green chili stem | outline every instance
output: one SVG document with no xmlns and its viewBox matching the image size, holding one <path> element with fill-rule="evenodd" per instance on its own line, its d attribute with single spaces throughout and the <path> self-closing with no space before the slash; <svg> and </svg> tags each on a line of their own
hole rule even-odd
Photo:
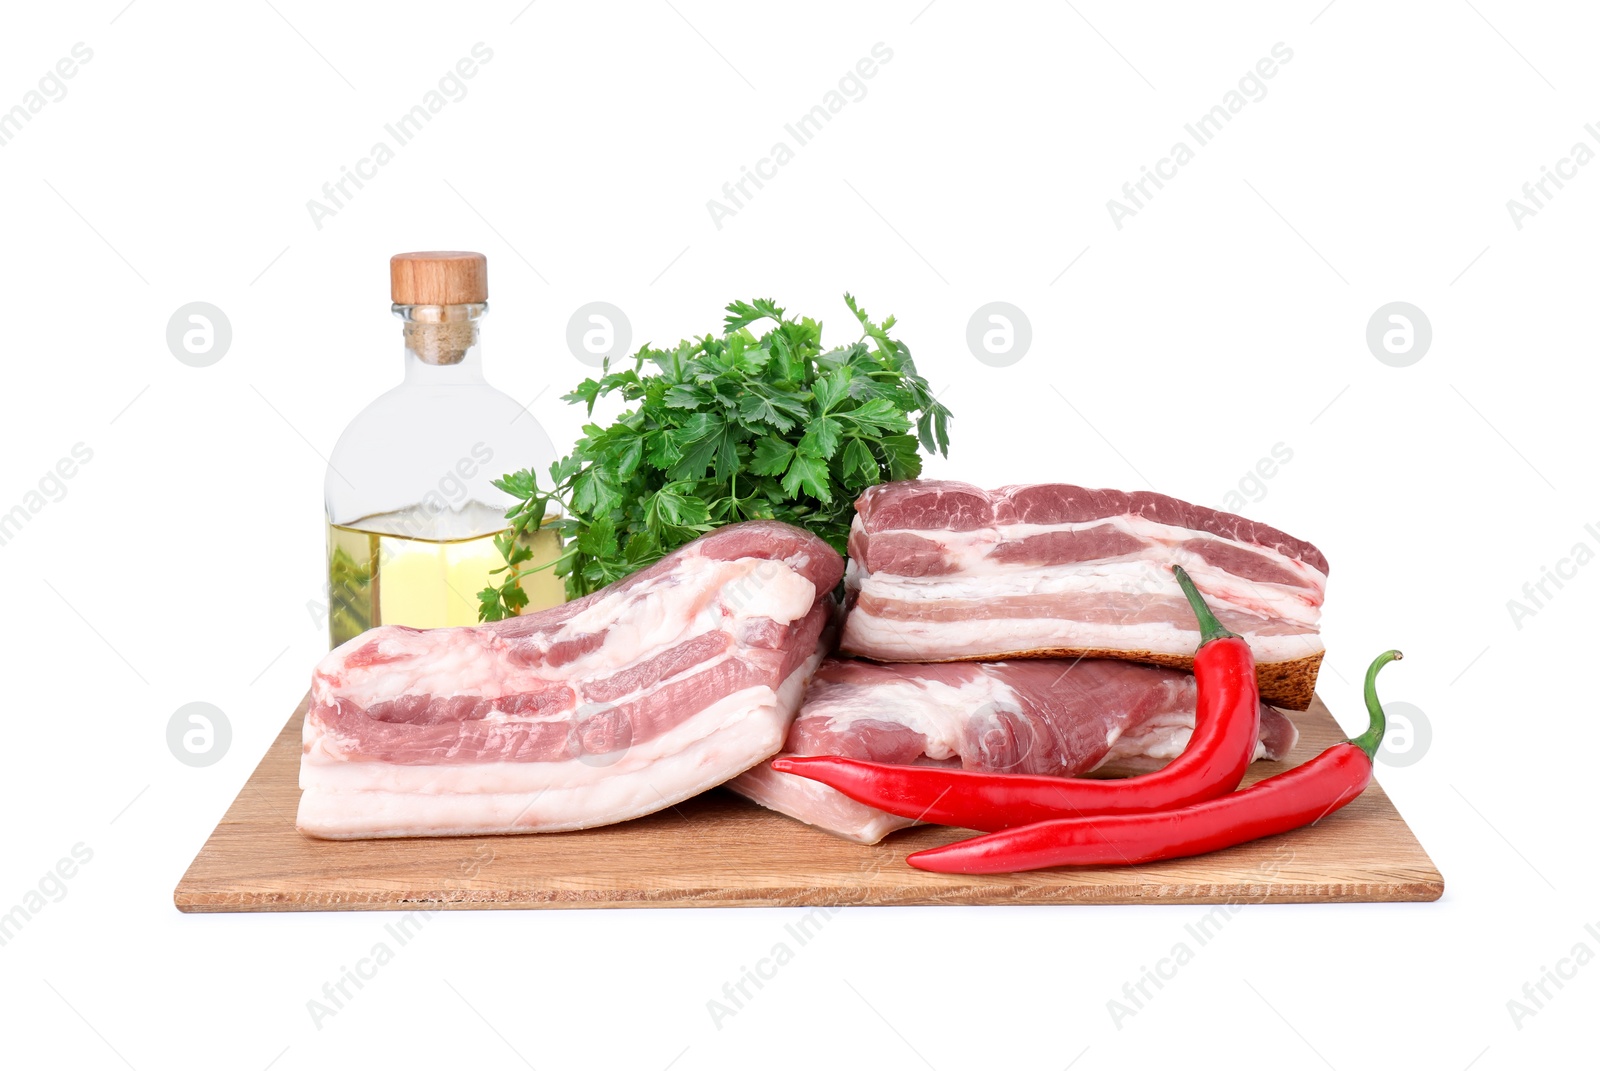
<svg viewBox="0 0 1600 1071">
<path fill-rule="evenodd" d="M 1173 571 L 1198 620 L 1201 634 L 1201 646 L 1221 638 L 1238 638 L 1237 634 L 1223 627 L 1207 605 L 1185 570 L 1181 566 L 1173 565 Z"/>
<path fill-rule="evenodd" d="M 1374 757 L 1386 731 L 1386 717 L 1376 693 L 1376 678 L 1382 667 L 1393 661 L 1400 660 L 1403 656 L 1399 650 L 1390 650 L 1378 656 L 1371 664 L 1366 675 L 1364 687 L 1364 696 L 1369 715 L 1369 727 L 1362 735 L 1352 738 L 1349 742 L 1362 749 L 1370 759 Z"/>
</svg>

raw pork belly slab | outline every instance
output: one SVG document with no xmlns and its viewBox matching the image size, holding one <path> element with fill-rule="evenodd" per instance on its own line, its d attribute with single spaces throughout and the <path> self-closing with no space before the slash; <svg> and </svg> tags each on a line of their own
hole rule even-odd
<svg viewBox="0 0 1600 1071">
<path fill-rule="evenodd" d="M 1035 660 L 999 663 L 878 664 L 830 658 L 817 672 L 785 743 L 783 754 L 829 754 L 890 763 L 936 762 L 976 770 L 1071 776 L 1097 769 L 1137 772 L 1162 766 L 1182 751 L 1193 729 L 1196 698 L 1195 678 L 1181 671 L 1112 660 Z M 728 787 L 761 804 L 854 841 L 873 844 L 889 832 L 915 823 L 857 802 L 816 781 L 774 771 L 765 762 L 730 782 Z M 1277 709 L 1264 705 L 1256 758 L 1282 758 L 1298 740 L 1294 724 Z"/>
<path fill-rule="evenodd" d="M 844 562 L 822 539 L 779 522 L 753 521 L 716 530 L 622 581 L 559 608 L 481 626 L 423 630 L 394 626 L 377 627 L 332 651 L 315 670 L 304 734 L 298 826 L 303 833 L 328 839 L 577 830 L 625 820 L 670 806 L 740 773 L 778 751 L 816 664 Z"/>
<path fill-rule="evenodd" d="M 1262 698 L 1299 711 L 1309 707 L 1323 650 L 1318 626 L 1329 566 L 1317 548 L 1257 522 L 1153 493 L 1087 489 L 1067 484 L 1015 485 L 988 491 L 966 483 L 930 480 L 889 483 L 870 488 L 856 501 L 847 582 L 851 606 L 840 645 L 844 653 L 886 662 L 1085 656 L 1118 658 L 1188 668 L 1199 641 L 1196 620 L 1171 573 L 1174 563 L 1186 568 L 1223 624 L 1246 638 L 1255 654 Z"/>
</svg>

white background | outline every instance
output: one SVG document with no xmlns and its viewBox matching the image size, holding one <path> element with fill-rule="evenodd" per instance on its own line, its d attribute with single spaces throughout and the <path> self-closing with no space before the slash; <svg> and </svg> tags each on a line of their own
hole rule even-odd
<svg viewBox="0 0 1600 1071">
<path fill-rule="evenodd" d="M 1518 229 L 1505 206 L 1600 121 L 1592 10 L 1504 3 L 1170 5 L 1048 2 L 719 5 L 704 0 L 366 5 L 106 1 L 8 7 L 0 49 L 0 109 L 16 104 L 79 41 L 94 57 L 0 152 L 6 338 L 0 512 L 18 503 L 80 441 L 94 456 L 0 553 L 6 612 L 6 815 L 0 910 L 19 901 L 79 841 L 94 857 L 0 952 L 1 1050 L 10 1066 L 256 1068 L 356 1066 L 1102 1068 L 1194 1060 L 1201 1049 L 1283 1068 L 1573 1066 L 1600 992 L 1600 966 L 1586 965 L 1519 1027 L 1506 1004 L 1581 942 L 1600 954 L 1593 829 L 1595 587 L 1600 568 L 1587 564 L 1518 628 L 1506 605 L 1581 542 L 1600 549 L 1591 471 L 1598 166 L 1585 167 Z M 627 310 L 637 344 L 713 329 L 727 300 L 769 295 L 849 336 L 841 292 L 898 317 L 924 371 L 957 414 L 952 455 L 929 470 L 988 484 L 1051 479 L 1164 492 L 1216 506 L 1278 442 L 1294 453 L 1244 512 L 1316 542 L 1332 561 L 1322 693 L 1348 728 L 1360 724 L 1359 672 L 1389 645 L 1409 656 L 1386 673 L 1387 696 L 1423 710 L 1434 738 L 1420 761 L 1378 775 L 1448 880 L 1438 904 L 1249 907 L 1136 1016 L 1114 1025 L 1106 1004 L 1179 941 L 1203 908 L 856 909 L 840 913 L 740 1014 L 716 1027 L 706 1004 L 776 943 L 797 913 L 774 910 L 439 913 L 341 1013 L 315 1027 L 305 1003 L 383 937 L 388 914 L 180 916 L 171 889 L 303 692 L 325 636 L 305 607 L 320 594 L 322 461 L 348 418 L 399 376 L 399 327 L 388 312 L 386 257 L 413 248 L 480 248 L 492 261 L 487 372 L 567 444 L 579 421 L 557 396 L 588 372 L 565 348 L 565 321 L 581 303 L 605 299 Z M 479 41 L 494 53 L 456 101 L 319 230 L 305 207 Z M 1105 205 L 1280 42 L 1294 58 L 1142 211 L 1116 228 Z M 894 53 L 854 101 L 719 230 L 705 208 L 880 41 Z M 175 762 L 164 739 L 171 712 L 195 699 L 221 706 L 234 727 L 230 752 L 205 770 Z M 964 340 L 972 311 L 994 299 L 1020 306 L 1033 324 L 1031 350 L 1005 369 L 978 362 Z M 180 365 L 164 342 L 172 311 L 200 299 L 227 312 L 234 342 L 212 368 Z M 1426 311 L 1435 339 L 1412 367 L 1380 364 L 1364 341 L 1373 310 L 1400 299 Z"/>
</svg>

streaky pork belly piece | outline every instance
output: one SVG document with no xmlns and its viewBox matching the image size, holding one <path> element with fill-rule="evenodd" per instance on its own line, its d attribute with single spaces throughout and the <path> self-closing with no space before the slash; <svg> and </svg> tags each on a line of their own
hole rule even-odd
<svg viewBox="0 0 1600 1071">
<path fill-rule="evenodd" d="M 718 529 L 614 585 L 558 608 L 486 625 L 423 630 L 394 626 L 377 627 L 334 650 L 316 667 L 304 729 L 298 828 L 307 835 L 334 839 L 573 830 L 621 821 L 666 808 L 734 776 L 778 751 L 822 650 L 844 561 L 825 541 L 776 521 L 753 521 Z"/>
<path fill-rule="evenodd" d="M 984 771 L 1071 776 L 1093 771 L 1140 772 L 1164 765 L 1183 750 L 1193 729 L 1197 691 L 1194 676 L 1182 671 L 1122 661 L 1041 659 L 993 663 L 882 664 L 831 658 L 818 669 L 782 750 L 785 755 L 829 754 L 890 763 L 937 763 Z M 853 841 L 875 843 L 890 832 L 916 823 L 855 801 L 813 780 L 776 772 L 765 762 L 728 783 L 728 787 L 763 805 Z M 1281 759 L 1299 739 L 1294 724 L 1279 710 L 1264 704 L 1256 758 Z"/>
<path fill-rule="evenodd" d="M 1318 631 L 1329 565 L 1318 548 L 1258 522 L 1154 493 L 1088 489 L 1068 484 L 1013 485 L 991 490 L 955 481 L 915 480 L 873 486 L 857 499 L 846 579 L 849 607 L 840 645 L 844 653 L 886 662 L 1089 656 L 1118 658 L 1189 668 L 1199 639 L 1196 620 L 1170 570 L 1174 563 L 1185 567 L 1222 623 L 1245 637 L 1255 654 L 1262 698 L 1295 710 L 1309 707 L 1324 649 Z"/>
</svg>

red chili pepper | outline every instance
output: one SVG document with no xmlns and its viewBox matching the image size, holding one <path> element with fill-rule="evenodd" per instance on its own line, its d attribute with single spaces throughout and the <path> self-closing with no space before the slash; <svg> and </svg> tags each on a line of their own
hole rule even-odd
<svg viewBox="0 0 1600 1071">
<path fill-rule="evenodd" d="M 1073 815 L 1136 813 L 1184 806 L 1220 796 L 1237 788 L 1254 756 L 1259 733 L 1260 704 L 1253 655 L 1243 639 L 1221 626 L 1182 567 L 1173 570 L 1198 619 L 1202 639 L 1192 667 L 1197 681 L 1196 725 L 1182 754 L 1160 770 L 1116 781 L 971 771 L 932 766 L 892 765 L 835 756 L 793 756 L 773 760 L 773 769 L 819 781 L 857 801 L 905 818 L 990 832 Z"/>
<path fill-rule="evenodd" d="M 911 854 L 906 861 L 919 869 L 947 873 L 978 874 L 1022 871 L 1059 866 L 1098 866 L 1136 864 L 1202 854 L 1313 824 L 1358 797 L 1371 781 L 1373 757 L 1385 731 L 1385 716 L 1374 689 L 1377 673 L 1384 665 L 1402 656 L 1397 650 L 1380 655 L 1368 670 L 1364 689 L 1370 727 L 1360 736 L 1333 746 L 1299 766 L 1230 795 L 1183 808 L 1147 814 L 1057 819 L 978 837 Z"/>
</svg>

